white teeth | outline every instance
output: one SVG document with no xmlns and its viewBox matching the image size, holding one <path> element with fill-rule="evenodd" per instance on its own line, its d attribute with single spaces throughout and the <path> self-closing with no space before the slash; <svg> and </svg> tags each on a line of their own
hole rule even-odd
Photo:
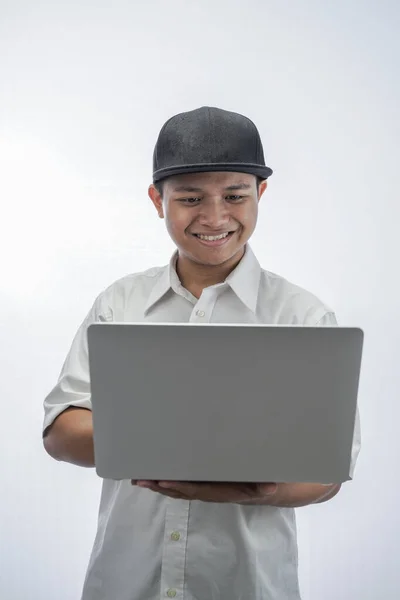
<svg viewBox="0 0 400 600">
<path fill-rule="evenodd" d="M 228 236 L 228 232 L 225 233 L 217 236 L 210 236 L 198 234 L 196 235 L 201 239 L 207 241 L 214 241 L 222 239 Z"/>
</svg>

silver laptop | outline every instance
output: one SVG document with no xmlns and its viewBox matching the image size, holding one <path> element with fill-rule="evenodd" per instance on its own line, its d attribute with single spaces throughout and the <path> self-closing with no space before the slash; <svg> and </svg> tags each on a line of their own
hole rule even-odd
<svg viewBox="0 0 400 600">
<path fill-rule="evenodd" d="M 354 431 L 363 340 L 363 331 L 358 328 L 254 325 L 147 323 L 95 323 L 88 327 L 89 358 L 93 414 L 95 462 L 98 475 L 103 478 L 116 479 L 239 482 L 305 482 L 340 483 L 350 479 L 351 451 Z"/>
</svg>

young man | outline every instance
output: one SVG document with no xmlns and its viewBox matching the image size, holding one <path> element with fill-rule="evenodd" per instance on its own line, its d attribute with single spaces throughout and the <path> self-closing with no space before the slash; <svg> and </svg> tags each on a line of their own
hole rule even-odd
<svg viewBox="0 0 400 600">
<path fill-rule="evenodd" d="M 87 467 L 94 467 L 91 403 L 86 330 L 93 321 L 196 322 L 303 324 L 319 326 L 336 324 L 335 314 L 312 294 L 261 268 L 248 243 L 256 225 L 259 204 L 273 170 L 265 166 L 262 144 L 256 126 L 244 116 L 215 108 L 204 107 L 171 118 L 162 128 L 154 152 L 153 184 L 149 188 L 149 195 L 177 248 L 168 266 L 126 276 L 114 283 L 98 296 L 76 335 L 57 384 L 45 400 L 44 443 L 47 452 L 56 459 Z M 294 508 L 327 501 L 338 493 L 340 486 L 316 484 L 277 484 L 270 482 L 260 485 L 112 481 L 104 479 L 97 534 L 84 586 L 82 600 L 160 600 L 164 598 L 191 600 L 299 600 L 296 530 Z M 353 449 L 352 472 L 359 450 L 359 422 L 357 418 Z"/>
</svg>

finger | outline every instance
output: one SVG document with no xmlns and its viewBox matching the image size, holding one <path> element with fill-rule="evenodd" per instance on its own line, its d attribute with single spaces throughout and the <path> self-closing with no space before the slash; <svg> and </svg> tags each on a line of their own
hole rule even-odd
<svg viewBox="0 0 400 600">
<path fill-rule="evenodd" d="M 166 497 L 174 499 L 178 499 L 188 501 L 192 500 L 191 499 L 184 495 L 178 492 L 171 491 L 167 491 L 159 489 L 158 493 Z"/>
<path fill-rule="evenodd" d="M 158 483 L 157 481 L 145 480 L 138 480 L 137 483 L 138 486 L 144 488 L 148 488 L 154 485 L 157 485 Z"/>
<path fill-rule="evenodd" d="M 156 482 L 147 482 L 139 484 L 137 486 L 143 489 L 147 489 L 153 491 L 158 491 L 158 487 Z"/>
<path fill-rule="evenodd" d="M 257 490 L 260 496 L 263 497 L 273 495 L 277 492 L 278 487 L 278 483 L 258 483 L 260 484 L 256 484 Z"/>
<path fill-rule="evenodd" d="M 231 502 L 236 500 L 241 497 L 243 494 L 238 485 L 218 483 L 196 482 L 159 482 L 160 488 L 177 491 L 190 499 L 195 499 L 203 501 L 218 502 Z"/>
<path fill-rule="evenodd" d="M 138 487 L 162 494 L 162 495 L 170 497 L 176 499 L 189 499 L 177 490 L 169 490 L 161 488 L 158 481 L 147 481 L 141 480 L 136 482 Z"/>
<path fill-rule="evenodd" d="M 176 499 L 190 500 L 190 498 L 180 492 L 176 490 L 167 489 L 163 489 L 157 485 L 152 488 L 152 490 L 164 496 Z"/>
<path fill-rule="evenodd" d="M 163 481 L 159 481 L 159 487 L 164 490 L 171 491 L 176 491 L 183 494 L 188 497 L 194 497 L 198 494 L 200 489 L 203 489 L 204 484 L 198 484 L 190 482 L 179 482 Z"/>
</svg>

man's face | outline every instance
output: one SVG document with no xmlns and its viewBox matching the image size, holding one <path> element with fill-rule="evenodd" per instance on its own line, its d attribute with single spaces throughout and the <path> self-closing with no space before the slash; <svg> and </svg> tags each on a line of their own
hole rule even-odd
<svg viewBox="0 0 400 600">
<path fill-rule="evenodd" d="M 259 199 L 267 187 L 267 182 L 262 182 L 257 191 L 257 179 L 254 175 L 232 172 L 206 172 L 171 177 L 165 180 L 162 199 L 153 184 L 149 188 L 149 194 L 160 217 L 165 219 L 168 232 L 178 249 L 180 257 L 203 265 L 216 266 L 221 265 L 236 257 L 240 259 L 245 245 L 254 231 L 257 220 Z"/>
</svg>

